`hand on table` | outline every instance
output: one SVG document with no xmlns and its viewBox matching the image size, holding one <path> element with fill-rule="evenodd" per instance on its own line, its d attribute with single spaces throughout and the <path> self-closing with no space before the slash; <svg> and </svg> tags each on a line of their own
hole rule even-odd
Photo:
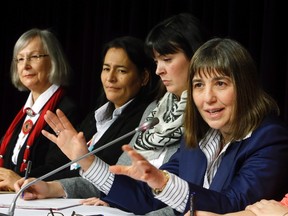
<svg viewBox="0 0 288 216">
<path fill-rule="evenodd" d="M 109 206 L 109 204 L 105 202 L 100 199 L 95 197 L 90 197 L 92 198 L 88 198 L 80 201 L 81 204 L 86 205 L 101 206 Z"/>
<path fill-rule="evenodd" d="M 4 191 L 14 191 L 14 183 L 22 177 L 20 176 L 13 171 L 12 170 L 1 167 L 0 168 L 0 189 Z"/>
</svg>

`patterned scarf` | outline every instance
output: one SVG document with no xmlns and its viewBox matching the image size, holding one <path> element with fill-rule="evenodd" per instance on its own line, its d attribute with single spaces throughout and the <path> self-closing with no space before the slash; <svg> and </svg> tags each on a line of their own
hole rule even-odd
<svg viewBox="0 0 288 216">
<path fill-rule="evenodd" d="M 173 145 L 178 144 L 182 135 L 184 130 L 183 125 L 183 115 L 185 111 L 186 104 L 187 98 L 187 91 L 184 91 L 181 96 L 180 101 L 174 94 L 167 92 L 158 103 L 155 109 L 147 116 L 146 121 L 156 117 L 159 119 L 159 123 L 152 128 L 149 129 L 144 132 L 140 132 L 138 137 L 135 143 L 134 148 L 137 150 L 155 150 L 160 149 L 164 147 Z"/>
<path fill-rule="evenodd" d="M 44 121 L 44 116 L 48 109 L 49 110 L 54 110 L 55 107 L 58 103 L 62 97 L 64 93 L 63 87 L 59 87 L 58 89 L 51 97 L 44 106 L 38 119 L 31 130 L 28 139 L 27 137 L 27 142 L 26 147 L 24 152 L 23 161 L 21 165 L 20 170 L 22 173 L 26 169 L 31 147 L 32 147 L 34 141 L 39 135 L 41 131 L 44 127 L 46 124 L 45 119 Z M 18 113 L 9 127 L 2 141 L 0 148 L 0 167 L 3 167 L 4 163 L 4 157 L 6 150 L 6 148 L 13 134 L 15 128 L 19 123 L 22 118 L 27 114 L 23 110 L 24 106 Z"/>
</svg>

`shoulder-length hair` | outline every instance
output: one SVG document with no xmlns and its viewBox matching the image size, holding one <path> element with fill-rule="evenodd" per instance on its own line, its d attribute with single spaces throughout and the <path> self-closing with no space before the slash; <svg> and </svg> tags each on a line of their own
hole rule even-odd
<svg viewBox="0 0 288 216">
<path fill-rule="evenodd" d="M 51 31 L 47 30 L 43 30 L 36 28 L 34 28 L 29 30 L 22 34 L 15 44 L 13 52 L 13 58 L 11 64 L 10 70 L 12 83 L 18 90 L 23 91 L 28 91 L 28 89 L 24 86 L 20 80 L 17 70 L 17 63 L 16 59 L 19 52 L 28 45 L 29 42 L 36 37 L 39 37 L 42 43 L 45 54 L 49 55 L 51 62 L 51 70 L 49 73 L 49 81 L 53 84 L 65 86 L 69 86 L 70 78 L 71 68 L 67 60 L 67 58 L 59 41 L 56 37 Z"/>
<path fill-rule="evenodd" d="M 193 100 L 193 86 L 192 82 L 195 75 L 199 75 L 210 76 L 214 74 L 227 76 L 230 77 L 234 86 L 236 94 L 235 101 L 235 110 L 233 110 L 233 118 L 230 130 L 229 141 L 233 141 L 245 138 L 246 135 L 256 129 L 266 115 L 273 114 L 279 115 L 279 108 L 275 100 L 266 93 L 264 91 L 261 86 L 257 77 L 257 71 L 256 66 L 249 52 L 244 47 L 234 40 L 225 38 L 215 38 L 208 41 L 197 50 L 191 60 L 189 77 L 188 94 L 185 119 L 184 122 L 185 132 L 184 136 L 188 147 L 196 147 L 201 139 L 203 138 L 209 129 L 208 125 L 202 118 L 197 109 Z"/>
</svg>

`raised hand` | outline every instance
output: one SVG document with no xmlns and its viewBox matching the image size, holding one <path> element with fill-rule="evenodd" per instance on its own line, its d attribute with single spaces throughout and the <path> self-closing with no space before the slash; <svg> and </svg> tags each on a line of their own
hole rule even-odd
<svg viewBox="0 0 288 216">
<path fill-rule="evenodd" d="M 132 148 L 128 145 L 123 145 L 122 149 L 127 152 L 132 161 L 132 165 L 129 166 L 119 165 L 110 166 L 110 171 L 113 173 L 117 174 L 126 175 L 137 180 L 140 180 L 145 182 L 152 188 L 161 188 L 167 181 L 167 179 L 161 170 L 158 169 L 148 162 L 142 155 L 138 153 Z"/>
<path fill-rule="evenodd" d="M 55 115 L 52 111 L 47 111 L 44 118 L 47 123 L 55 132 L 55 134 L 50 133 L 46 130 L 42 130 L 42 134 L 57 145 L 61 150 L 70 160 L 74 160 L 87 153 L 88 153 L 88 150 L 85 138 L 83 133 L 81 132 L 78 133 L 63 112 L 58 108 Z M 94 159 L 93 155 L 78 162 L 84 170 L 89 167 Z"/>
</svg>

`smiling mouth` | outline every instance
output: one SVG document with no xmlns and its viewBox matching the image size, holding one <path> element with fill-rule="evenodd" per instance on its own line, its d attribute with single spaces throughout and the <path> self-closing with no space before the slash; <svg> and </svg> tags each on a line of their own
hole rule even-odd
<svg viewBox="0 0 288 216">
<path fill-rule="evenodd" d="M 22 76 L 26 77 L 33 76 L 36 74 L 32 73 L 29 73 Z"/>
<path fill-rule="evenodd" d="M 209 110 L 205 111 L 211 114 L 214 114 L 219 112 L 223 110 L 223 107 L 222 109 Z"/>
</svg>

